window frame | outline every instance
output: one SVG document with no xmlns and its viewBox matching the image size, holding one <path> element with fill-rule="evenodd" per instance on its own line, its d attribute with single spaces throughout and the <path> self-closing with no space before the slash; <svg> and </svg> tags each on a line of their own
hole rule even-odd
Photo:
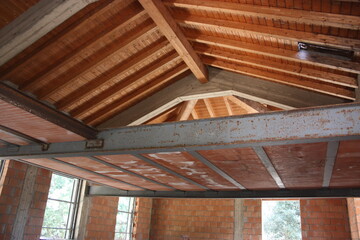
<svg viewBox="0 0 360 240">
<path fill-rule="evenodd" d="M 58 229 L 65 230 L 65 234 L 64 238 L 59 238 L 62 239 L 73 239 L 75 238 L 76 226 L 78 219 L 79 208 L 81 195 L 83 184 L 82 185 L 82 180 L 74 177 L 59 173 L 56 172 L 51 174 L 71 179 L 74 179 L 71 195 L 70 201 L 69 201 L 58 199 L 50 198 L 48 195 L 47 201 L 47 205 L 49 200 L 69 204 L 69 209 L 67 215 L 66 227 L 65 228 L 53 227 L 47 227 L 43 225 L 41 229 Z M 40 239 L 54 239 L 53 237 L 49 236 L 41 236 Z M 46 207 L 44 213 L 44 215 L 46 211 Z M 49 189 L 49 194 L 50 192 L 50 187 Z"/>
<path fill-rule="evenodd" d="M 116 234 L 122 234 L 129 235 L 129 240 L 132 240 L 133 238 L 132 233 L 133 235 L 133 226 L 135 214 L 136 200 L 137 200 L 135 197 L 119 197 L 119 202 L 117 206 L 116 223 L 115 225 L 114 238 L 116 240 Z M 117 217 L 119 213 L 123 213 L 127 214 L 127 227 L 128 225 L 126 232 L 115 231 L 118 224 L 117 219 Z M 122 198 L 128 198 L 129 200 L 129 208 L 127 208 L 132 210 L 130 211 L 125 211 L 119 210 L 119 206 L 120 200 Z M 131 202 L 132 199 L 132 204 Z M 130 231 L 127 231 L 128 230 Z"/>
</svg>

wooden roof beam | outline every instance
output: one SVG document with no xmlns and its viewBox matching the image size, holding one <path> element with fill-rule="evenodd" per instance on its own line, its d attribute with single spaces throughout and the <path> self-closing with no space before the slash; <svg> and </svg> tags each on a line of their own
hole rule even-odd
<svg viewBox="0 0 360 240">
<path fill-rule="evenodd" d="M 229 116 L 233 116 L 234 114 L 231 106 L 227 97 L 228 96 L 223 96 L 225 97 L 222 97 L 224 101 L 227 111 Z"/>
<path fill-rule="evenodd" d="M 195 52 L 182 31 L 173 18 L 170 13 L 160 0 L 139 0 L 139 1 L 147 12 L 157 25 L 161 31 L 170 42 L 178 53 L 182 58 L 189 68 L 197 78 L 202 83 L 208 82 L 208 72 L 205 65 L 201 61 L 199 57 Z"/>
<path fill-rule="evenodd" d="M 282 21 L 287 21 L 306 24 L 317 25 L 327 27 L 331 27 L 355 30 L 360 30 L 360 16 L 354 16 L 320 12 L 281 8 L 261 6 L 257 5 L 245 4 L 232 2 L 197 0 L 165 0 L 164 4 L 168 6 L 186 8 L 195 10 L 218 11 L 225 13 L 261 18 L 276 19 Z"/>
<path fill-rule="evenodd" d="M 211 103 L 209 99 L 203 99 L 205 105 L 208 112 L 210 116 L 211 117 L 215 117 L 216 115 Z"/>
<path fill-rule="evenodd" d="M 217 28 L 221 27 L 222 29 L 226 29 L 232 31 L 237 31 L 243 34 L 247 34 L 255 36 L 262 36 L 276 38 L 285 40 L 289 40 L 296 43 L 299 42 L 305 42 L 320 45 L 334 47 L 343 49 L 359 51 L 360 49 L 360 40 L 340 37 L 322 34 L 318 34 L 287 29 L 260 25 L 256 25 L 247 23 L 241 23 L 234 21 L 228 20 L 216 19 L 205 17 L 186 15 L 177 13 L 173 15 L 179 23 L 184 25 L 189 24 L 202 27 Z"/>
<path fill-rule="evenodd" d="M 185 102 L 182 107 L 181 110 L 176 119 L 176 121 L 181 121 L 188 120 L 188 119 L 198 100 L 194 99 L 196 100 L 190 100 Z"/>
<path fill-rule="evenodd" d="M 227 39 L 219 37 L 202 34 L 194 34 L 189 31 L 186 31 L 188 39 L 194 42 L 203 43 L 215 46 L 221 47 L 225 47 L 231 49 L 252 53 L 258 54 L 271 57 L 308 64 L 321 67 L 334 69 L 353 73 L 360 74 L 360 63 L 356 62 L 343 60 L 331 57 L 327 57 L 322 55 L 311 52 L 306 53 L 302 51 L 297 51 L 285 49 L 277 48 L 269 46 L 263 46 L 258 44 L 254 44 L 246 42 L 241 42 L 237 40 Z"/>
<path fill-rule="evenodd" d="M 76 0 L 58 1 L 54 1 L 42 0 L 34 6 L 29 9 L 15 20 L 0 30 L 0 65 L 2 65 L 29 46 L 36 41 L 59 25 L 67 19 L 88 5 L 96 1 L 97 0 L 84 0 L 80 1 Z"/>
<path fill-rule="evenodd" d="M 204 84 L 194 81 L 194 76 L 189 76 L 182 79 L 125 110 L 100 125 L 99 128 L 111 128 L 129 125 L 137 125 L 141 124 L 184 101 L 195 99 L 201 99 L 213 97 L 233 95 L 265 104 L 278 107 L 282 109 L 289 109 L 314 106 L 337 104 L 349 101 L 346 100 L 298 88 L 264 80 L 210 67 L 209 72 L 210 79 L 208 83 Z"/>
<path fill-rule="evenodd" d="M 239 107 L 243 109 L 248 113 L 256 113 L 260 112 L 258 111 L 244 102 L 234 96 L 229 96 L 225 98 L 229 99 L 228 100 L 234 103 L 239 106 Z"/>
</svg>

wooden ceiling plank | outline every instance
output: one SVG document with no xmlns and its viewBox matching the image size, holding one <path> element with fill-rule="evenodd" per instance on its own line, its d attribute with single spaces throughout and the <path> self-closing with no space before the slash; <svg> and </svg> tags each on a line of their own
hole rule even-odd
<svg viewBox="0 0 360 240">
<path fill-rule="evenodd" d="M 239 99 L 233 96 L 228 96 L 227 99 L 239 106 L 239 107 L 243 109 L 248 113 L 258 113 L 258 111 L 247 104 Z"/>
<path fill-rule="evenodd" d="M 178 55 L 175 51 L 171 51 L 160 58 L 155 63 L 145 66 L 138 71 L 131 75 L 130 75 L 118 83 L 107 89 L 96 96 L 83 103 L 74 109 L 70 111 L 71 116 L 79 117 L 90 109 L 95 107 L 101 104 L 108 99 L 113 97 L 125 88 L 134 83 L 138 80 L 150 74 L 154 71 L 166 64 L 180 57 Z"/>
<path fill-rule="evenodd" d="M 211 45 L 233 49 L 262 55 L 271 57 L 280 58 L 286 60 L 299 62 L 309 64 L 316 66 L 334 69 L 342 71 L 350 72 L 360 74 L 360 63 L 350 61 L 342 60 L 330 57 L 323 56 L 319 54 L 300 51 L 296 51 L 285 49 L 275 48 L 275 47 L 256 44 L 218 37 L 201 34 L 192 34 L 189 32 L 187 32 L 188 39 L 195 42 L 204 43 Z"/>
<path fill-rule="evenodd" d="M 148 34 L 156 30 L 155 25 L 149 20 L 139 25 L 130 32 L 126 33 L 110 44 L 105 46 L 97 51 L 95 54 L 83 60 L 77 64 L 73 66 L 63 73 L 38 90 L 34 94 L 38 96 L 38 98 L 42 99 L 46 99 L 56 92 L 61 88 L 66 86 L 67 84 L 71 84 L 71 82 L 93 68 L 102 64 L 110 57 L 114 55 L 128 45 L 138 41 L 138 37 Z"/>
<path fill-rule="evenodd" d="M 240 65 L 232 62 L 221 60 L 206 56 L 203 56 L 202 58 L 205 64 L 220 68 L 245 74 L 252 76 L 258 77 L 263 79 L 277 82 L 319 92 L 346 99 L 353 100 L 355 99 L 355 93 L 353 90 L 349 90 L 345 88 L 340 87 L 336 87 L 328 84 L 311 81 L 301 78 L 297 78 L 280 74 L 269 72 Z"/>
<path fill-rule="evenodd" d="M 194 117 L 192 118 L 196 120 L 200 118 L 199 117 L 197 113 L 196 109 L 193 109 L 191 113 L 191 116 Z"/>
<path fill-rule="evenodd" d="M 231 52 L 231 50 L 227 51 L 223 49 L 219 49 L 214 46 L 202 45 L 195 44 L 194 47 L 195 51 L 201 54 L 227 60 L 235 61 L 239 63 L 263 68 L 270 69 L 293 75 L 304 77 L 311 79 L 327 82 L 339 85 L 353 88 L 357 88 L 358 86 L 355 78 L 351 77 L 318 70 L 309 68 L 305 66 L 291 65 L 258 58 L 244 55 L 240 55 L 237 53 Z"/>
<path fill-rule="evenodd" d="M 208 72 L 205 65 L 201 61 L 199 57 L 192 48 L 190 44 L 184 35 L 184 34 L 173 18 L 170 13 L 163 4 L 160 0 L 139 0 L 139 1 L 147 12 L 157 25 L 162 33 L 164 34 L 184 61 L 188 66 L 199 81 L 204 83 L 208 81 Z"/>
<path fill-rule="evenodd" d="M 36 41 L 59 25 L 74 14 L 93 2 L 94 1 L 79 1 L 75 0 L 61 1 L 52 1 L 42 0 L 34 6 L 29 9 L 24 13 L 9 24 L 0 30 L 0 65 L 2 65 Z"/>
<path fill-rule="evenodd" d="M 360 50 L 360 40 L 327 35 L 286 29 L 267 26 L 257 25 L 245 23 L 241 23 L 229 20 L 213 19 L 206 17 L 195 16 L 187 15 L 174 14 L 174 15 L 179 24 L 189 24 L 202 27 L 218 28 L 227 29 L 231 31 L 238 31 L 242 33 L 242 34 L 246 33 L 253 36 L 264 36 L 273 38 L 293 41 L 294 43 L 301 42 L 305 42 L 320 45 L 350 50 Z"/>
<path fill-rule="evenodd" d="M 229 116 L 233 116 L 234 114 L 233 112 L 230 104 L 227 97 L 223 96 L 225 97 L 222 97 L 224 102 Z"/>
<path fill-rule="evenodd" d="M 216 117 L 216 115 L 214 110 L 210 101 L 210 99 L 203 99 L 205 105 L 208 112 L 211 118 L 212 117 Z"/>
<path fill-rule="evenodd" d="M 8 79 L 11 74 L 18 69 L 28 64 L 32 59 L 32 58 L 37 56 L 44 51 L 48 51 L 48 48 L 53 46 L 58 43 L 55 41 L 63 40 L 70 32 L 79 27 L 87 23 L 97 15 L 103 11 L 106 11 L 109 4 L 112 0 L 107 0 L 102 2 L 95 7 L 79 18 L 73 21 L 64 29 L 56 33 L 44 42 L 45 43 L 40 44 L 36 43 L 31 46 L 36 45 L 34 49 L 27 54 L 21 57 L 17 57 L 12 59 L 11 61 L 4 65 L 0 67 L 0 79 Z M 6 65 L 10 63 L 7 67 Z M 66 22 L 71 20 L 67 20 Z"/>
<path fill-rule="evenodd" d="M 69 54 L 64 56 L 54 63 L 48 66 L 40 72 L 20 86 L 20 88 L 26 91 L 30 91 L 36 88 L 38 84 L 48 79 L 46 78 L 58 70 L 58 69 L 67 65 L 73 61 L 77 56 L 86 51 L 88 47 L 90 47 L 95 44 L 103 40 L 101 39 L 107 35 L 112 33 L 112 32 L 122 28 L 131 22 L 137 19 L 146 14 L 144 10 L 140 8 L 135 8 L 135 10 L 131 8 L 132 9 L 128 9 L 128 13 L 122 17 L 122 23 L 118 25 L 116 21 L 115 23 L 108 28 L 104 28 L 102 32 L 95 37 L 91 38 L 73 51 Z M 61 39 L 66 37 L 66 35 L 62 35 L 56 42 Z"/>
<path fill-rule="evenodd" d="M 286 21 L 329 27 L 342 28 L 356 30 L 360 30 L 360 16 L 353 16 L 321 12 L 307 11 L 303 10 L 261 6 L 257 5 L 245 4 L 232 2 L 216 1 L 194 0 L 167 0 L 163 2 L 166 6 L 186 8 L 195 10 L 210 11 L 220 11 L 223 13 L 227 13 L 239 15 L 249 16 L 257 18 L 263 18 L 274 19 L 286 22 Z"/>
<path fill-rule="evenodd" d="M 101 86 L 106 84 L 112 80 L 113 78 L 122 74 L 129 70 L 129 68 L 136 66 L 142 63 L 152 57 L 169 44 L 165 37 L 163 37 L 158 40 L 137 53 L 117 64 L 107 71 L 101 75 L 90 81 L 90 82 L 83 86 L 70 93 L 65 97 L 59 101 L 56 105 L 59 109 L 63 110 L 75 103 L 97 89 Z"/>
<path fill-rule="evenodd" d="M 189 117 L 196 104 L 198 100 L 190 100 L 183 103 L 181 110 L 176 119 L 176 121 L 183 121 L 188 120 Z"/>
<path fill-rule="evenodd" d="M 285 109 L 301 108 L 314 106 L 338 104 L 348 102 L 347 100 L 307 90 L 248 76 L 232 72 L 209 67 L 210 81 L 206 84 L 201 84 L 191 75 L 180 80 L 125 110 L 98 126 L 100 128 L 109 128 L 120 127 L 128 125 L 139 125 L 186 100 L 207 98 L 217 96 L 221 96 L 234 95 L 254 101 Z"/>
<path fill-rule="evenodd" d="M 99 119 L 101 119 L 100 121 L 106 120 L 116 114 L 119 108 L 123 107 L 124 104 L 134 98 L 139 94 L 150 93 L 164 85 L 166 86 L 166 82 L 170 81 L 188 69 L 187 65 L 182 63 L 165 73 L 161 76 L 156 78 L 151 86 L 145 85 L 139 88 L 130 94 L 126 95 L 123 97 L 115 101 L 108 105 L 104 108 L 88 117 L 83 121 L 94 125 L 99 124 Z"/>
</svg>

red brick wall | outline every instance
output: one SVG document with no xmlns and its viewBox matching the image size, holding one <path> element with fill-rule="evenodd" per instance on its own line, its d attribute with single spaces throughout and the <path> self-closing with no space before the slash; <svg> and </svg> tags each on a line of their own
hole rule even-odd
<svg viewBox="0 0 360 240">
<path fill-rule="evenodd" d="M 187 236 L 192 240 L 202 239 L 213 240 L 229 240 L 233 239 L 234 211 L 234 200 L 225 200 L 187 199 L 153 199 L 153 210 L 150 235 L 152 240 L 179 240 L 183 239 L 182 236 Z"/>
<path fill-rule="evenodd" d="M 89 210 L 86 228 L 85 239 L 88 240 L 112 240 L 114 239 L 116 219 L 118 202 L 119 198 L 117 197 L 91 197 L 90 201 Z"/>
<path fill-rule="evenodd" d="M 244 201 L 244 207 L 243 205 L 244 213 L 243 236 L 243 240 L 261 240 L 262 238 L 262 232 L 261 211 L 261 200 L 253 200 L 247 199 L 245 200 Z"/>
<path fill-rule="evenodd" d="M 133 235 L 135 240 L 149 240 L 150 238 L 151 216 L 152 211 L 153 199 L 147 198 L 137 198 L 136 202 L 135 213 L 134 224 L 134 228 Z"/>
<path fill-rule="evenodd" d="M 348 216 L 347 203 L 346 199 L 323 199 L 319 200 L 313 199 L 311 200 L 301 200 L 300 199 L 302 232 L 303 240 L 310 240 L 317 239 L 315 240 L 329 239 L 346 240 L 351 239 L 351 237 Z"/>
<path fill-rule="evenodd" d="M 4 168 L 3 174 L 0 181 L 0 239 L 10 239 L 19 205 L 21 194 L 23 189 L 24 181 L 28 166 L 29 165 L 14 161 L 6 161 Z M 51 178 L 51 172 L 43 169 L 37 169 L 37 172 L 34 191 L 32 197 L 31 203 L 26 222 L 23 239 L 39 239 L 42 225 Z"/>
<path fill-rule="evenodd" d="M 360 240 L 360 198 L 348 198 L 347 200 L 348 208 L 349 220 L 350 224 L 351 234 L 352 240 Z"/>
</svg>

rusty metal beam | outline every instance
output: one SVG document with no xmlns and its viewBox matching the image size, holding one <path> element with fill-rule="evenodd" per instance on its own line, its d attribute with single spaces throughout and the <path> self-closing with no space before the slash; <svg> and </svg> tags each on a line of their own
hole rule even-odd
<svg viewBox="0 0 360 240">
<path fill-rule="evenodd" d="M 106 130 L 99 133 L 97 142 L 87 141 L 55 143 L 50 144 L 47 150 L 35 145 L 20 146 L 18 151 L 6 148 L 0 149 L 0 159 L 17 158 L 21 159 L 34 158 L 88 156 L 122 154 L 135 154 L 180 151 L 192 151 L 214 149 L 236 148 L 249 147 L 307 143 L 337 141 L 356 139 L 360 139 L 360 102 L 341 105 L 302 109 L 245 115 L 185 122 L 177 122 L 154 125 L 137 126 Z"/>
<path fill-rule="evenodd" d="M 46 120 L 61 127 L 88 139 L 95 139 L 97 136 L 97 132 L 94 128 L 90 127 L 66 114 L 57 110 L 42 102 L 23 93 L 17 89 L 3 82 L 0 82 L 0 99 L 7 102 L 28 112 Z"/>
</svg>

